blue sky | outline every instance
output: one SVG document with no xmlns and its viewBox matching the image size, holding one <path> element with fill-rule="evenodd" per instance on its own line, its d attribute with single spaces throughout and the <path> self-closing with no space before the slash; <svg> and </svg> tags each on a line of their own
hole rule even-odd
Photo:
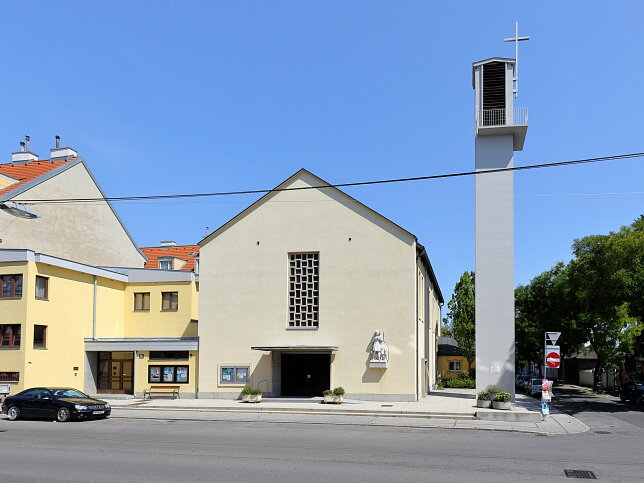
<svg viewBox="0 0 644 483">
<path fill-rule="evenodd" d="M 423 176 L 473 170 L 474 162 L 472 62 L 494 56 L 514 57 L 513 45 L 502 40 L 514 34 L 514 21 L 531 40 L 520 44 L 520 93 L 514 105 L 529 107 L 529 127 L 524 150 L 514 154 L 517 166 L 644 151 L 643 67 L 644 1 L 625 1 L 617 5 L 596 1 L 497 2 L 361 1 L 289 2 L 157 1 L 129 2 L 3 2 L 0 29 L 2 115 L 0 119 L 0 162 L 6 162 L 28 133 L 33 151 L 46 158 L 57 134 L 83 156 L 107 196 L 172 194 L 273 188 L 302 167 L 331 183 Z M 524 171 L 515 174 L 515 280 L 523 284 L 558 261 L 569 261 L 574 238 L 616 230 L 644 213 L 644 158 L 598 164 Z M 474 268 L 474 179 L 466 178 L 347 188 L 346 192 L 416 235 L 426 247 L 447 302 L 460 273 Z M 254 201 L 257 195 L 174 202 L 115 203 L 115 207 L 139 246 L 156 246 L 162 239 L 192 245 Z"/>
</svg>

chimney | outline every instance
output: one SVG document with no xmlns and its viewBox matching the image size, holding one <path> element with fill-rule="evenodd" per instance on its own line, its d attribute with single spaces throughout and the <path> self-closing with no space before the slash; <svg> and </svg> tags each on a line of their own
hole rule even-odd
<svg viewBox="0 0 644 483">
<path fill-rule="evenodd" d="M 37 154 L 30 152 L 30 136 L 25 136 L 25 142 L 20 142 L 20 151 L 12 153 L 12 164 L 25 164 L 32 161 L 37 161 L 39 158 Z"/>
<path fill-rule="evenodd" d="M 169 249 L 169 248 L 173 248 L 176 246 L 176 242 L 174 241 L 161 241 L 160 244 L 160 248 Z"/>
<path fill-rule="evenodd" d="M 50 148 L 50 161 L 60 161 L 76 157 L 78 156 L 77 151 L 69 147 L 60 147 L 60 136 L 56 135 L 55 138 L 55 148 Z"/>
</svg>

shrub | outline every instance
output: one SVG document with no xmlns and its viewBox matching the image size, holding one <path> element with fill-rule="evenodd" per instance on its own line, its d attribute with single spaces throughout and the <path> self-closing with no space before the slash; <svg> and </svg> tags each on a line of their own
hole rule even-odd
<svg viewBox="0 0 644 483">
<path fill-rule="evenodd" d="M 511 400 L 511 394 L 507 392 L 501 391 L 496 394 L 495 401 L 500 402 L 510 402 Z"/>
<path fill-rule="evenodd" d="M 341 396 L 345 394 L 345 390 L 341 387 L 337 387 L 333 389 L 334 390 L 328 389 L 323 391 L 323 395 L 327 396 L 328 395 L 332 395 Z"/>
<path fill-rule="evenodd" d="M 444 388 L 467 388 L 472 389 L 476 387 L 475 381 L 469 379 L 464 379 L 458 378 L 460 379 L 450 379 L 442 381 Z"/>
<path fill-rule="evenodd" d="M 440 379 L 437 380 L 437 385 L 436 389 L 441 390 L 445 388 L 444 381 Z"/>
<path fill-rule="evenodd" d="M 486 392 L 492 394 L 496 394 L 502 392 L 504 392 L 504 388 L 498 385 L 488 385 L 485 389 Z"/>
<path fill-rule="evenodd" d="M 460 372 L 458 376 L 458 379 L 463 380 L 468 380 L 472 379 L 469 375 L 469 374 L 464 372 Z"/>
<path fill-rule="evenodd" d="M 241 394 L 244 395 L 258 395 L 262 394 L 262 390 L 258 388 L 254 388 L 251 386 L 247 386 L 242 389 Z"/>
<path fill-rule="evenodd" d="M 477 393 L 477 400 L 489 400 L 488 393 L 483 390 Z"/>
</svg>

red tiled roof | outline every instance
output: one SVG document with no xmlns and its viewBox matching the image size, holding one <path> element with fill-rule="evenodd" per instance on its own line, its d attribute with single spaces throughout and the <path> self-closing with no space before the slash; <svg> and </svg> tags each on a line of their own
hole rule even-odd
<svg viewBox="0 0 644 483">
<path fill-rule="evenodd" d="M 185 265 L 180 270 L 191 271 L 195 268 L 195 258 L 199 253 L 199 245 L 185 245 L 166 248 L 156 247 L 141 247 L 140 249 L 148 259 L 147 263 L 145 264 L 144 268 L 156 269 L 159 265 L 158 261 L 159 257 L 174 257 L 186 261 Z"/>
<path fill-rule="evenodd" d="M 24 164 L 16 164 L 10 163 L 4 164 L 0 164 L 0 174 L 17 180 L 15 183 L 3 189 L 0 189 L 0 196 L 4 195 L 25 184 L 42 176 L 75 158 L 71 158 L 61 161 L 51 162 L 47 160 L 32 161 Z"/>
</svg>

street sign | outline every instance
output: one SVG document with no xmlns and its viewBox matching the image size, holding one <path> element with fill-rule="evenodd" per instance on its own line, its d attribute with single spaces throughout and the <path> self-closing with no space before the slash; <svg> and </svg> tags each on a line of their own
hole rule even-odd
<svg viewBox="0 0 644 483">
<path fill-rule="evenodd" d="M 555 343 L 556 345 L 557 341 L 561 334 L 561 332 L 546 332 L 546 336 L 547 340 L 550 340 L 550 343 L 554 345 Z"/>
<path fill-rule="evenodd" d="M 548 352 L 546 358 L 546 362 L 548 366 L 549 367 L 554 368 L 558 368 L 560 365 L 560 357 L 559 353 L 555 352 Z"/>
</svg>

